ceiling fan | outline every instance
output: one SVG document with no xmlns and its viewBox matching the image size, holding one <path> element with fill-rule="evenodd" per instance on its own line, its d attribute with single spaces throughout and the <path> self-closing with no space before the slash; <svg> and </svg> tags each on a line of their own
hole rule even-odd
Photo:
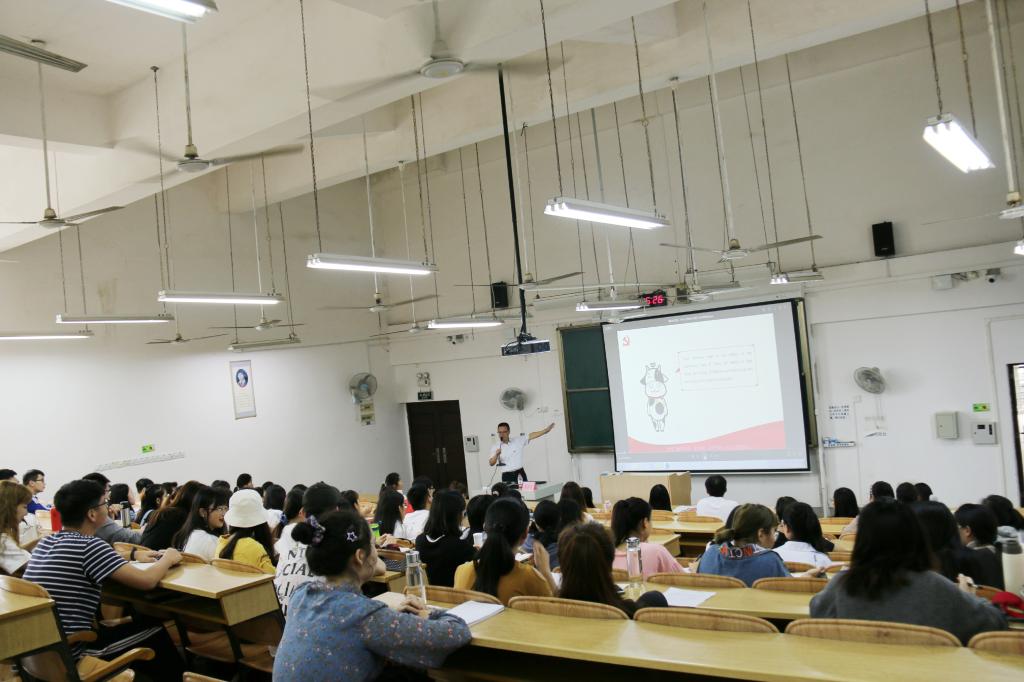
<svg viewBox="0 0 1024 682">
<path fill-rule="evenodd" d="M 370 306 L 324 306 L 319 308 L 319 310 L 357 310 L 378 313 L 386 312 L 394 308 L 402 306 L 421 302 L 438 298 L 438 295 L 426 295 L 386 304 L 378 293 L 375 297 L 375 303 Z"/>
<path fill-rule="evenodd" d="M 34 224 L 47 229 L 58 229 L 72 225 L 76 225 L 80 222 L 99 215 L 119 210 L 124 207 L 118 206 L 113 206 L 80 213 L 60 218 L 52 207 L 50 181 L 48 145 L 46 122 L 46 110 L 42 66 L 41 62 L 37 63 L 39 90 L 43 154 L 46 196 L 46 207 L 43 212 L 42 219 L 30 221 L 3 221 L 4 224 L 19 225 L 30 225 Z M 33 40 L 33 44 L 44 45 L 43 41 Z"/>
<path fill-rule="evenodd" d="M 228 326 L 214 326 L 209 329 L 227 329 L 231 330 L 238 329 L 250 329 L 258 331 L 268 331 L 283 326 L 291 327 L 298 326 L 304 326 L 304 323 L 288 323 L 278 319 L 272 319 L 268 320 L 265 315 L 262 315 L 256 325 Z"/>
<path fill-rule="evenodd" d="M 724 262 L 742 259 L 753 253 L 818 239 L 821 239 L 821 235 L 810 235 L 808 236 L 768 243 L 752 247 L 742 247 L 738 238 L 730 237 L 728 248 L 723 250 L 669 243 L 659 243 L 663 247 L 681 249 L 710 253 L 720 254 L 719 262 Z"/>
<path fill-rule="evenodd" d="M 229 334 L 219 334 L 196 337 L 184 338 L 180 332 L 175 335 L 174 339 L 156 339 L 147 342 L 147 345 L 160 344 L 172 344 L 176 345 L 186 343 L 193 341 L 203 340 L 226 336 Z"/>
</svg>

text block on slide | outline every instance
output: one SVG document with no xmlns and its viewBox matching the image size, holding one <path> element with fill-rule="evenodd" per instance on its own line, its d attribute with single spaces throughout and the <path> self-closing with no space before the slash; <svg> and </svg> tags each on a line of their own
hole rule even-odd
<svg viewBox="0 0 1024 682">
<path fill-rule="evenodd" d="M 685 350 L 678 354 L 678 363 L 680 375 L 680 386 L 683 391 L 701 391 L 711 389 L 724 389 L 756 387 L 758 383 L 757 365 L 755 348 L 752 344 L 726 347 Z"/>
</svg>

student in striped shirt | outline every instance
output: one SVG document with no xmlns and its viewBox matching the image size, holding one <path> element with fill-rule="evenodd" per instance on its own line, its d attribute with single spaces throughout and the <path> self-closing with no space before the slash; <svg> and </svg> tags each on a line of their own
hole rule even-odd
<svg viewBox="0 0 1024 682">
<path fill-rule="evenodd" d="M 88 655 L 110 660 L 132 647 L 150 647 L 157 653 L 154 661 L 137 663 L 141 672 L 154 679 L 180 680 L 184 669 L 181 659 L 161 622 L 134 614 L 132 622 L 114 627 L 104 627 L 96 622 L 100 604 L 102 585 L 109 579 L 141 591 L 152 590 L 172 567 L 180 561 L 180 554 L 172 548 L 161 553 L 132 550 L 129 560 L 156 564 L 144 570 L 124 559 L 105 541 L 95 536 L 95 531 L 108 520 L 108 502 L 103 486 L 91 480 L 76 480 L 62 486 L 53 499 L 63 522 L 63 530 L 40 540 L 25 570 L 24 578 L 45 588 L 55 603 L 59 620 L 66 634 L 89 630 L 97 630 L 98 640 L 92 643 L 76 645 L 71 649 L 76 658 Z"/>
</svg>

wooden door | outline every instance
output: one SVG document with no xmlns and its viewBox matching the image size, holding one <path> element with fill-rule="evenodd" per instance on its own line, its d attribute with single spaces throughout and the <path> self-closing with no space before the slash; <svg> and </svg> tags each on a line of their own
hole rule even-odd
<svg viewBox="0 0 1024 682">
<path fill-rule="evenodd" d="M 458 401 L 432 401 L 407 404 L 407 412 L 414 477 L 424 475 L 430 477 L 436 488 L 446 488 L 453 479 L 466 484 L 466 472 L 460 410 Z"/>
</svg>

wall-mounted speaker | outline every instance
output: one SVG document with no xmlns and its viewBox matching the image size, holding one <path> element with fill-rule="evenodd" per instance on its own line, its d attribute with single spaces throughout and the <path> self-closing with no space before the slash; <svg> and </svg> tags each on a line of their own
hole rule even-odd
<svg viewBox="0 0 1024 682">
<path fill-rule="evenodd" d="M 895 255 L 895 247 L 893 229 L 893 225 L 891 221 L 887 221 L 872 225 L 872 232 L 874 251 L 876 257 L 890 257 Z"/>
<path fill-rule="evenodd" d="M 505 282 L 496 282 L 491 284 L 491 293 L 492 307 L 495 309 L 507 309 L 509 306 L 509 297 L 508 284 Z"/>
</svg>

